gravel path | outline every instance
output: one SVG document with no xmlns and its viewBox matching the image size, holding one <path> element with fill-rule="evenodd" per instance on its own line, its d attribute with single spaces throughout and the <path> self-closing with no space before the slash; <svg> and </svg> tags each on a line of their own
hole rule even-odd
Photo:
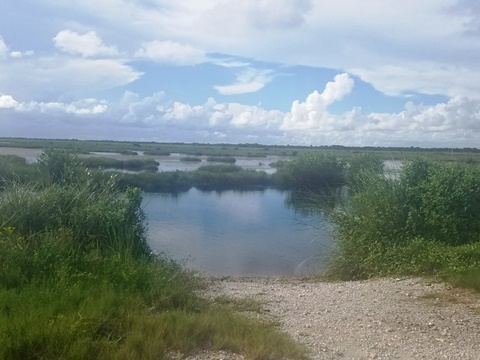
<svg viewBox="0 0 480 360">
<path fill-rule="evenodd" d="M 311 359 L 480 359 L 480 293 L 448 287 L 444 284 L 433 283 L 421 278 L 391 279 L 351 282 L 318 282 L 296 279 L 228 278 L 214 281 L 210 290 L 213 297 L 224 294 L 234 298 L 252 298 L 264 302 L 265 316 L 279 322 L 282 329 L 309 348 Z M 239 356 L 223 353 L 203 353 L 189 358 L 189 360 L 220 359 L 244 359 Z"/>
</svg>

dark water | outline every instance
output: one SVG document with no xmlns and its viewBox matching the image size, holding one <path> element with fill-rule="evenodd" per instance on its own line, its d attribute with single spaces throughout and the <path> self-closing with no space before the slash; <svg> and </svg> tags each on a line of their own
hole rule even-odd
<svg viewBox="0 0 480 360">
<path fill-rule="evenodd" d="M 147 216 L 149 243 L 154 251 L 167 253 L 176 260 L 186 260 L 186 266 L 217 276 L 262 276 L 312 274 L 319 271 L 324 265 L 322 258 L 330 247 L 329 226 L 319 213 L 311 214 L 297 211 L 286 202 L 289 193 L 270 189 L 263 191 L 240 192 L 236 191 L 214 192 L 203 192 L 193 189 L 177 196 L 166 194 L 144 194 L 144 208 Z"/>
</svg>

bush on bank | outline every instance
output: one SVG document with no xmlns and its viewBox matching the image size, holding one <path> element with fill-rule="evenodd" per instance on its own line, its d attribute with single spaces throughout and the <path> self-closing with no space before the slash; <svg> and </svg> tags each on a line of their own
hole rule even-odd
<svg viewBox="0 0 480 360">
<path fill-rule="evenodd" d="M 456 163 L 447 164 L 421 158 L 417 158 L 404 166 L 399 178 L 393 180 L 377 175 L 364 176 L 361 187 L 357 188 L 343 205 L 331 214 L 338 241 L 338 247 L 328 273 L 345 279 L 357 279 L 375 276 L 406 274 L 439 275 L 450 279 L 468 277 L 477 278 L 470 286 L 480 287 L 480 192 L 480 167 Z"/>
</svg>

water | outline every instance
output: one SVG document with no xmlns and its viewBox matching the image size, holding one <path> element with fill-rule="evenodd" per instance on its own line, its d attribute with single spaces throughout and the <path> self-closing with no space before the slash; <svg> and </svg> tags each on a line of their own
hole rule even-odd
<svg viewBox="0 0 480 360">
<path fill-rule="evenodd" d="M 144 194 L 144 208 L 147 216 L 149 244 L 155 252 L 164 252 L 176 260 L 185 261 L 186 266 L 214 276 L 271 276 L 310 275 L 319 271 L 325 266 L 322 259 L 332 243 L 329 234 L 330 227 L 320 214 L 311 214 L 297 211 L 285 203 L 288 193 L 270 189 L 264 191 L 242 192 L 235 191 L 215 192 L 204 192 L 194 189 L 176 196 L 169 194 Z"/>
</svg>

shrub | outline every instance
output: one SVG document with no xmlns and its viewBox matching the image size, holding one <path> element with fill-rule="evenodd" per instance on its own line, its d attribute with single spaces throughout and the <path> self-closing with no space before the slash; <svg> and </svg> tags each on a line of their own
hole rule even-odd
<svg viewBox="0 0 480 360">
<path fill-rule="evenodd" d="M 329 215 L 335 227 L 338 246 L 328 272 L 332 275 L 347 279 L 363 278 L 380 275 L 403 274 L 428 274 L 448 277 L 454 274 L 471 273 L 480 266 L 480 220 L 477 215 L 480 210 L 480 167 L 455 163 L 447 164 L 419 158 L 406 164 L 399 178 L 395 180 L 379 176 L 374 172 L 365 176 L 358 191 L 353 193 L 348 201 Z"/>
<path fill-rule="evenodd" d="M 303 153 L 295 159 L 288 162 L 283 166 L 278 169 L 274 176 L 275 183 L 278 187 L 300 189 L 315 191 L 323 189 L 336 187 L 345 183 L 345 178 L 344 173 L 346 165 L 344 161 L 333 155 L 327 154 Z"/>
<path fill-rule="evenodd" d="M 82 183 L 84 174 L 83 168 L 80 165 L 80 161 L 76 153 L 66 150 L 50 149 L 45 149 L 42 154 L 39 155 L 37 164 L 40 171 L 50 183 L 68 185 L 76 183 Z"/>
</svg>

